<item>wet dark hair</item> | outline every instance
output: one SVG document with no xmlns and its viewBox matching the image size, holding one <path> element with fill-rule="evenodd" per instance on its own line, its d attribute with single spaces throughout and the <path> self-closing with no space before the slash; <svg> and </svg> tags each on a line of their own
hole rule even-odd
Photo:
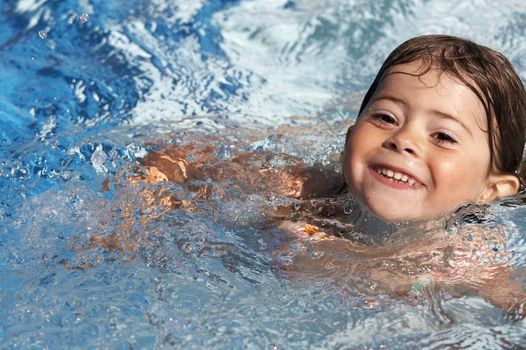
<svg viewBox="0 0 526 350">
<path fill-rule="evenodd" d="M 490 159 L 493 169 L 500 172 L 514 174 L 523 182 L 521 175 L 526 174 L 526 168 L 519 172 L 526 138 L 526 93 L 522 82 L 508 60 L 500 53 L 494 50 L 465 39 L 444 35 L 426 35 L 409 39 L 396 48 L 385 60 L 372 84 L 366 94 L 360 108 L 359 115 L 363 112 L 379 85 L 393 66 L 419 60 L 422 61 L 422 72 L 418 75 L 423 75 L 431 69 L 438 69 L 463 83 L 473 91 L 482 103 L 486 113 L 490 151 Z"/>
</svg>

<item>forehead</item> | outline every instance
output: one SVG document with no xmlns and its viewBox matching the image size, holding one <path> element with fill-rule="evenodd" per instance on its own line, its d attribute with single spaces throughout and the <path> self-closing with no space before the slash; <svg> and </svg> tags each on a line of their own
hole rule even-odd
<svg viewBox="0 0 526 350">
<path fill-rule="evenodd" d="M 403 101 L 411 108 L 437 111 L 446 114 L 452 115 L 467 122 L 474 122 L 482 131 L 487 131 L 487 115 L 483 104 L 473 90 L 462 81 L 441 69 L 433 66 L 428 66 L 419 61 L 396 65 L 387 70 L 375 91 L 370 102 L 373 102 L 385 96 L 394 97 Z"/>
</svg>

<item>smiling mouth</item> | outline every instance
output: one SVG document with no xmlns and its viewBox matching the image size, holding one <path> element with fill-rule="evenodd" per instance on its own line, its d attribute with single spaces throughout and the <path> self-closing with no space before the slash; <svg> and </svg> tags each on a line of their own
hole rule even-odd
<svg viewBox="0 0 526 350">
<path fill-rule="evenodd" d="M 403 184 L 414 187 L 423 186 L 423 183 L 412 177 L 406 174 L 396 171 L 391 170 L 391 169 L 379 166 L 372 167 L 375 172 L 387 179 L 396 183 Z"/>
</svg>

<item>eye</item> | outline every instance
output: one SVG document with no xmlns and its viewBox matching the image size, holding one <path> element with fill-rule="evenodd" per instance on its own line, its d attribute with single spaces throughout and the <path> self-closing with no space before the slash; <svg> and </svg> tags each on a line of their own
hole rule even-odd
<svg viewBox="0 0 526 350">
<path fill-rule="evenodd" d="M 437 132 L 433 134 L 433 136 L 434 140 L 439 144 L 456 144 L 457 142 L 457 140 L 455 138 L 448 134 L 444 132 Z"/>
<path fill-rule="evenodd" d="M 397 122 L 396 118 L 388 114 L 382 113 L 376 113 L 378 114 L 374 114 L 371 116 L 373 121 L 374 121 L 381 124 L 386 124 L 395 125 L 398 123 Z"/>
</svg>

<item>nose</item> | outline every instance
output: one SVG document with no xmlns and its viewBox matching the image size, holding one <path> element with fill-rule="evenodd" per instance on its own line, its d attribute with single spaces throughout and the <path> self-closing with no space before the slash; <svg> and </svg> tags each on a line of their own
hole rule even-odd
<svg viewBox="0 0 526 350">
<path fill-rule="evenodd" d="M 407 153 L 413 155 L 419 155 L 419 147 L 417 142 L 416 137 L 412 131 L 407 128 L 402 128 L 385 140 L 382 146 L 390 150 L 401 153 Z"/>
</svg>

